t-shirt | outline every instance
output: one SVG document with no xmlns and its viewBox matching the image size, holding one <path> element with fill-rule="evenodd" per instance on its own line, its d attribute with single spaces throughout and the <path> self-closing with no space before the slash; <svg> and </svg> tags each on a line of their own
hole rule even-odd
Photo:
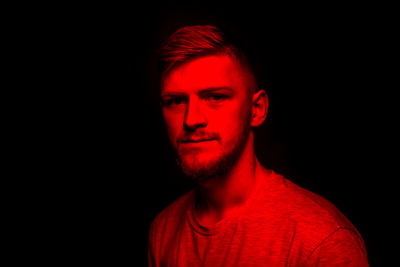
<svg viewBox="0 0 400 267">
<path fill-rule="evenodd" d="M 232 266 L 368 266 L 367 255 L 363 239 L 357 230 L 343 214 L 332 204 L 324 198 L 297 185 L 270 170 L 267 176 L 259 183 L 251 196 L 236 213 L 221 220 L 211 227 L 206 227 L 200 224 L 195 215 L 195 208 L 196 190 L 194 189 L 179 198 L 157 215 L 150 228 L 148 253 L 149 265 L 160 267 Z"/>
</svg>

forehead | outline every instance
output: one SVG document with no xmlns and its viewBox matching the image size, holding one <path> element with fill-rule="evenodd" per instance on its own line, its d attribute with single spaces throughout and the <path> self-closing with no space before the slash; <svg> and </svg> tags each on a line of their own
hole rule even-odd
<svg viewBox="0 0 400 267">
<path fill-rule="evenodd" d="M 184 64 L 179 66 L 171 71 L 165 78 L 162 88 L 162 92 L 175 91 L 180 91 L 188 93 L 201 89 L 217 87 L 229 87 L 235 90 L 246 89 L 246 81 L 244 72 L 239 63 L 228 55 L 210 55 L 191 60 Z"/>
</svg>

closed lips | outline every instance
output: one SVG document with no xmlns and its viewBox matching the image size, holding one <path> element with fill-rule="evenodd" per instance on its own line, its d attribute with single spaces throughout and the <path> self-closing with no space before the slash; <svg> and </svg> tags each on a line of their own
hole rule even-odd
<svg viewBox="0 0 400 267">
<path fill-rule="evenodd" d="M 191 139 L 189 140 L 183 140 L 182 143 L 198 143 L 208 141 L 212 141 L 216 139 Z"/>
</svg>

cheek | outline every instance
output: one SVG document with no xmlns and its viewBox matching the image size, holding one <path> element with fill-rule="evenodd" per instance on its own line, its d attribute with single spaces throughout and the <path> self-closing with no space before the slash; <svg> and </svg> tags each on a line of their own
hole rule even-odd
<svg viewBox="0 0 400 267">
<path fill-rule="evenodd" d="M 180 132 L 182 123 L 183 123 L 182 120 L 178 114 L 172 114 L 168 112 L 163 112 L 164 121 L 165 123 L 167 132 L 170 139 L 174 146 L 176 145 L 176 139 Z"/>
<path fill-rule="evenodd" d="M 223 114 L 223 115 L 216 117 L 213 121 L 214 126 L 215 124 L 215 129 L 219 132 L 222 138 L 230 135 L 233 134 L 233 133 L 237 127 L 236 128 L 235 122 L 237 122 L 237 120 L 233 118 L 232 114 Z"/>
<path fill-rule="evenodd" d="M 235 140 L 239 139 L 239 135 L 243 133 L 243 129 L 249 126 L 249 108 L 245 107 L 241 105 L 237 105 L 226 111 L 214 117 L 213 123 L 215 127 L 214 128 L 218 131 L 221 136 L 222 141 L 226 143 L 235 142 Z"/>
</svg>

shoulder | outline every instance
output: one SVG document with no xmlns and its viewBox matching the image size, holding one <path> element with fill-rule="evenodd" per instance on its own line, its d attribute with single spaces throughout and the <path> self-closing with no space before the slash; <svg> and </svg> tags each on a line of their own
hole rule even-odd
<svg viewBox="0 0 400 267">
<path fill-rule="evenodd" d="M 363 243 L 362 239 L 357 237 L 357 233 L 355 233 L 351 230 L 346 228 L 339 228 L 328 236 L 313 249 L 306 261 L 308 266 L 333 266 L 331 265 L 340 266 L 368 266 L 368 258 L 364 243 Z"/>
<path fill-rule="evenodd" d="M 194 190 L 191 190 L 180 197 L 167 206 L 160 212 L 156 216 L 151 225 L 153 232 L 156 228 L 165 227 L 167 225 L 176 224 L 183 218 L 184 218 L 188 209 L 193 202 L 194 198 Z"/>
<path fill-rule="evenodd" d="M 347 229 L 359 236 L 357 229 L 352 224 L 343 214 L 340 210 L 335 207 L 332 203 L 323 197 L 304 188 L 292 182 L 281 175 L 272 172 L 270 180 L 270 187 L 265 192 L 264 198 L 268 200 L 275 208 L 276 212 L 280 214 L 284 220 L 289 220 L 296 228 L 297 233 L 305 237 L 315 239 L 316 242 L 325 238 L 339 229 Z"/>
<path fill-rule="evenodd" d="M 164 248 L 168 246 L 169 241 L 173 238 L 178 228 L 184 221 L 186 217 L 186 213 L 188 208 L 191 204 L 192 198 L 194 195 L 194 190 L 188 192 L 174 201 L 161 211 L 155 218 L 152 222 L 150 226 L 148 238 L 148 256 L 149 262 L 153 262 L 154 267 L 155 266 L 155 262 L 159 262 L 164 252 Z"/>
<path fill-rule="evenodd" d="M 364 259 L 366 254 L 364 244 L 362 237 L 354 226 L 335 205 L 323 197 L 304 188 L 290 181 L 282 176 L 272 172 L 269 185 L 264 191 L 264 205 L 273 206 L 269 209 L 277 218 L 275 224 L 288 227 L 285 231 L 292 233 L 293 246 L 297 248 L 302 248 L 298 251 L 303 251 L 304 255 L 309 255 L 313 254 L 312 259 L 318 258 L 322 255 L 326 257 L 330 256 L 334 257 L 338 250 L 352 248 L 347 255 L 356 255 Z"/>
</svg>

